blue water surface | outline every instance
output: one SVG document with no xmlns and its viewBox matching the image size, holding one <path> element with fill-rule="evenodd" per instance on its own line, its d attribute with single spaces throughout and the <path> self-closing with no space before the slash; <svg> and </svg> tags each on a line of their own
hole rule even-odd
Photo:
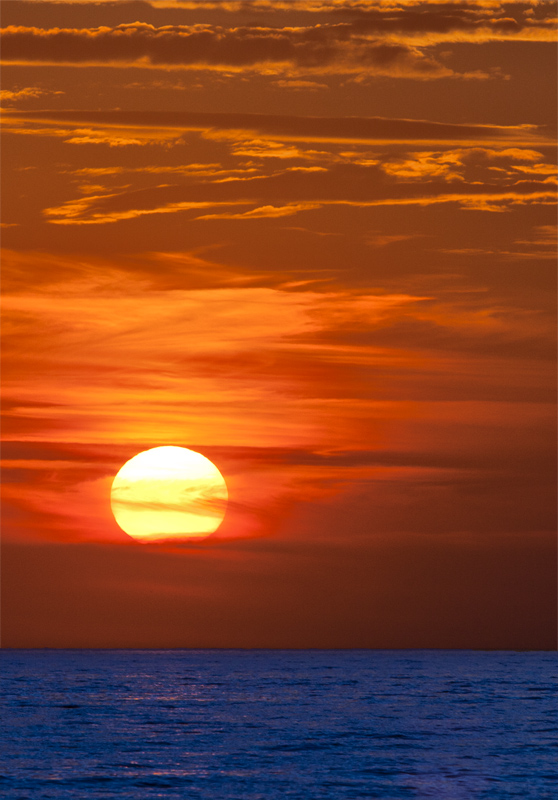
<svg viewBox="0 0 558 800">
<path fill-rule="evenodd" d="M 92 798 L 243 800 L 314 800 L 438 798 L 445 800 L 476 798 L 539 800 L 557 797 L 556 654 L 545 652 L 404 651 L 150 650 L 5 650 L 0 653 L 2 680 L 2 755 L 0 761 L 0 797 L 21 800 Z"/>
</svg>

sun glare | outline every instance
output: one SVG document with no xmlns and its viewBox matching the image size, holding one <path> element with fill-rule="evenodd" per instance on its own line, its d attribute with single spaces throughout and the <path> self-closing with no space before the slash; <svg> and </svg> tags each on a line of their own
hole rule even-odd
<svg viewBox="0 0 558 800">
<path fill-rule="evenodd" d="M 115 477 L 111 488 L 111 507 L 117 524 L 130 536 L 144 542 L 197 539 L 205 537 L 216 531 L 224 518 L 228 496 L 225 480 L 215 465 L 203 455 L 183 447 L 163 446 L 141 452 L 125 463 Z"/>
</svg>

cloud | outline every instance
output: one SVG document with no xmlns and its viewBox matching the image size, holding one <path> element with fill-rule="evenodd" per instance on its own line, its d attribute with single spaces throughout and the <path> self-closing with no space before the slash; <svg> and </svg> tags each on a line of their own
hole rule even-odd
<svg viewBox="0 0 558 800">
<path fill-rule="evenodd" d="M 310 421 L 303 407 L 307 399 L 341 397 L 361 399 L 360 381 L 368 382 L 370 367 L 393 387 L 394 376 L 406 374 L 412 385 L 425 373 L 430 379 L 420 390 L 429 392 L 437 373 L 442 381 L 449 367 L 444 351 L 464 352 L 490 350 L 491 343 L 508 343 L 510 353 L 522 357 L 519 341 L 553 340 L 553 327 L 540 315 L 487 304 L 486 298 L 475 296 L 444 301 L 414 293 L 353 292 L 309 287 L 301 293 L 277 288 L 234 286 L 205 290 L 163 289 L 154 283 L 166 260 L 161 256 L 146 264 L 143 273 L 131 268 L 127 271 L 92 262 L 84 277 L 83 268 L 73 275 L 59 266 L 58 281 L 32 294 L 22 285 L 4 296 L 6 398 L 35 407 L 29 414 L 39 424 L 44 412 L 62 422 L 72 407 L 82 409 L 80 425 L 96 428 L 100 414 L 108 415 L 99 432 L 104 431 L 109 418 L 120 419 L 125 405 L 130 423 L 151 407 L 163 415 L 152 436 L 168 423 L 177 424 L 181 414 L 192 414 L 196 420 L 226 412 L 226 407 L 241 409 L 279 394 L 286 404 L 280 415 L 293 413 L 292 429 L 281 433 L 274 423 L 265 435 L 266 440 L 296 437 L 299 422 L 303 430 Z M 44 256 L 29 256 L 26 262 L 28 276 L 43 271 Z M 428 358 L 417 358 L 411 348 L 430 351 Z M 234 422 L 248 428 L 256 421 L 248 418 Z M 365 371 L 349 378 L 351 364 Z M 89 421 L 86 415 L 97 402 L 101 404 Z M 485 363 L 466 365 L 483 372 Z M 59 403 L 42 409 L 35 402 Z M 168 254 L 167 261 L 179 260 L 179 254 Z M 450 383 L 459 383 L 459 375 L 454 371 Z M 233 444 L 237 434 L 231 428 L 229 444 Z M 59 381 L 48 383 L 50 375 L 60 375 Z M 270 421 L 264 404 L 260 415 Z M 367 398 L 361 412 L 370 412 Z M 29 386 L 28 375 L 38 376 Z M 333 380 L 338 372 L 345 380 Z"/>
<path fill-rule="evenodd" d="M 236 175 L 248 175 L 259 172 L 256 167 L 250 167 L 225 169 L 218 163 L 192 163 L 172 165 L 154 164 L 138 166 L 121 166 L 115 165 L 104 167 L 88 167 L 78 168 L 65 171 L 70 174 L 78 176 L 96 177 L 127 174 L 169 174 L 185 176 L 208 177 L 218 177 Z"/>
<path fill-rule="evenodd" d="M 290 159 L 304 156 L 300 149 L 291 143 L 287 143 L 275 142 L 268 139 L 252 139 L 240 137 L 235 133 L 232 138 L 238 140 L 233 142 L 231 150 L 233 155 L 251 158 L 267 158 Z M 217 138 L 223 140 L 229 138 L 227 135 L 223 136 L 220 132 L 216 137 L 214 134 L 209 133 L 207 138 Z"/>
<path fill-rule="evenodd" d="M 364 2 L 349 2 L 334 3 L 330 7 L 330 14 L 339 18 L 351 16 L 351 21 L 344 24 L 361 33 L 388 36 L 397 41 L 427 45 L 449 42 L 527 41 L 553 41 L 556 10 L 556 3 L 504 2 L 431 2 L 419 0 L 404 3 L 372 4 Z M 533 11 L 533 5 L 538 6 L 536 16 L 526 15 L 525 11 Z M 327 8 L 325 2 L 321 7 L 322 12 Z"/>
<path fill-rule="evenodd" d="M 182 185 L 166 185 L 131 191 L 121 191 L 69 200 L 59 206 L 45 209 L 44 214 L 53 224 L 101 224 L 155 214 L 168 214 L 229 205 L 250 206 L 242 211 L 207 212 L 203 215 L 195 215 L 199 219 L 250 219 L 280 217 L 333 205 L 358 207 L 362 208 L 392 205 L 407 205 L 426 206 L 443 203 L 454 203 L 467 210 L 504 211 L 515 205 L 555 203 L 556 186 L 550 179 L 536 180 L 514 180 L 505 185 L 489 179 L 466 182 L 461 176 L 452 180 L 445 176 L 427 175 L 428 180 L 401 181 L 391 176 L 385 177 L 380 166 L 363 167 L 357 164 L 335 164 L 328 170 L 311 171 L 287 170 L 270 175 L 256 176 L 248 180 L 232 176 L 223 181 L 195 182 Z"/>
<path fill-rule="evenodd" d="M 549 225 L 543 225 L 535 226 L 535 235 L 533 239 L 523 240 L 516 240 L 516 243 L 521 244 L 531 244 L 543 247 L 556 247 L 558 232 L 558 225 L 551 224 Z"/>
<path fill-rule="evenodd" d="M 185 201 L 147 208 L 130 208 L 126 210 L 118 210 L 103 212 L 91 211 L 91 207 L 97 203 L 104 204 L 112 198 L 119 197 L 114 194 L 103 194 L 90 196 L 67 202 L 61 206 L 45 209 L 44 214 L 53 224 L 61 224 L 65 225 L 104 224 L 129 219 L 134 219 L 141 216 L 159 214 L 168 214 L 222 205 L 231 206 L 229 205 L 246 204 L 241 201 L 232 201 L 223 203 L 207 202 L 195 202 Z"/>
<path fill-rule="evenodd" d="M 82 111 L 13 111 L 6 111 L 5 122 L 9 125 L 40 121 L 51 124 L 70 123 L 75 125 L 92 124 L 103 127 L 132 130 L 153 129 L 159 132 L 188 131 L 200 131 L 219 139 L 220 131 L 234 139 L 244 139 L 249 135 L 280 138 L 287 141 L 372 142 L 446 142 L 481 143 L 486 146 L 495 141 L 501 145 L 506 142 L 515 146 L 536 146 L 555 143 L 554 139 L 547 136 L 545 129 L 530 124 L 512 125 L 484 125 L 443 123 L 420 119 L 395 119 L 376 117 L 324 117 L 230 113 L 178 112 Z M 47 128 L 40 131 L 45 136 Z"/>
<path fill-rule="evenodd" d="M 16 100 L 34 98 L 41 96 L 44 92 L 39 87 L 27 87 L 20 90 L 0 90 L 0 100 Z"/>
<path fill-rule="evenodd" d="M 6 89 L 0 90 L 0 102 L 9 102 L 32 99 L 47 95 L 62 95 L 66 93 L 62 91 L 46 90 L 36 86 L 19 89 L 8 90 Z"/>
<path fill-rule="evenodd" d="M 256 208 L 246 212 L 236 214 L 227 212 L 216 214 L 203 215 L 195 218 L 199 220 L 218 219 L 250 219 L 275 218 L 293 215 L 303 211 L 320 208 L 320 203 L 305 203 L 301 204 L 289 204 L 280 207 L 276 207 L 269 205 Z"/>
<path fill-rule="evenodd" d="M 534 175 L 556 175 L 557 169 L 556 164 L 542 163 L 536 163 L 538 164 L 524 165 L 513 165 L 511 168 L 516 171 L 527 174 Z"/>
<path fill-rule="evenodd" d="M 182 183 L 87 191 L 85 197 L 67 199 L 43 210 L 50 223 L 68 225 L 95 225 L 145 216 L 188 212 L 197 219 L 269 219 L 332 205 L 363 207 L 454 203 L 469 210 L 502 211 L 519 204 L 554 202 L 553 165 L 544 161 L 545 133 L 532 126 L 498 126 L 436 123 L 425 120 L 370 118 L 322 118 L 244 114 L 166 113 L 21 111 L 6 114 L 11 132 L 62 137 L 67 142 L 100 142 L 117 147 L 133 142 L 164 143 L 182 141 L 187 129 L 202 136 L 198 144 L 207 151 L 207 142 L 216 142 L 220 151 L 227 147 L 232 160 L 222 168 L 218 162 L 183 164 L 138 164 L 84 167 L 63 170 L 69 174 L 93 176 L 126 174 L 142 176 L 175 175 Z M 299 142 L 327 141 L 320 149 Z M 196 144 L 195 135 L 189 141 Z"/>
<path fill-rule="evenodd" d="M 468 210 L 501 211 L 516 205 L 553 203 L 556 197 L 551 164 L 545 164 L 540 149 L 549 140 L 533 126 L 498 126 L 436 123 L 425 120 L 369 118 L 321 118 L 243 114 L 100 112 L 44 112 L 14 112 L 6 116 L 14 131 L 40 135 L 50 131 L 70 142 L 89 142 L 95 140 L 116 146 L 132 142 L 165 142 L 180 139 L 186 130 L 200 131 L 202 138 L 227 146 L 233 157 L 252 160 L 218 170 L 219 164 L 205 164 L 149 166 L 87 167 L 72 171 L 76 174 L 175 174 L 184 178 L 184 184 L 154 186 L 147 188 L 94 192 L 43 210 L 50 223 L 67 225 L 102 224 L 151 215 L 207 210 L 204 214 L 191 214 L 198 219 L 269 219 L 332 205 L 363 207 L 454 203 Z M 331 148 L 319 150 L 298 146 L 299 141 L 328 140 Z M 294 162 L 293 166 L 265 172 L 263 161 Z M 336 151 L 335 145 L 350 142 L 357 149 Z M 403 153 L 399 145 L 410 143 L 414 149 Z M 528 180 L 519 176 L 526 165 Z M 374 145 L 382 148 L 378 153 L 368 149 Z M 226 206 L 245 206 L 237 211 Z M 86 121 L 91 128 L 79 127 Z M 360 142 L 367 150 L 357 148 Z"/>
<path fill-rule="evenodd" d="M 329 88 L 327 84 L 319 83 L 314 81 L 290 79 L 283 79 L 281 80 L 273 81 L 273 85 L 277 86 L 280 88 L 291 89 L 297 91 L 316 91 Z"/>
<path fill-rule="evenodd" d="M 269 72 L 274 71 L 294 70 L 305 73 L 364 74 L 424 80 L 444 78 L 487 79 L 489 74 L 478 70 L 462 73 L 455 72 L 416 45 L 371 37 L 362 24 L 325 24 L 308 27 L 260 27 L 254 26 L 226 28 L 202 24 L 187 26 L 165 25 L 158 28 L 145 22 L 122 23 L 116 27 L 43 29 L 37 27 L 9 26 L 3 29 L 3 60 L 10 64 L 45 64 L 78 65 L 108 64 L 113 66 L 202 69 Z"/>
<path fill-rule="evenodd" d="M 104 294 L 112 292 L 130 275 L 134 275 L 134 284 L 127 283 L 127 291 L 132 292 L 132 285 L 136 287 L 134 293 L 158 287 L 166 290 L 181 289 L 279 287 L 293 278 L 292 273 L 286 271 L 254 271 L 222 264 L 208 257 L 208 251 L 216 250 L 219 246 L 212 245 L 189 251 L 183 249 L 177 252 L 150 252 L 120 255 L 117 267 L 112 260 L 81 254 L 77 256 L 29 251 L 20 252 L 6 249 L 2 250 L 3 272 L 3 291 L 6 295 L 23 292 L 31 283 L 38 294 L 48 293 L 54 287 L 79 294 L 90 290 Z"/>
<path fill-rule="evenodd" d="M 21 136 L 30 136 L 52 138 L 62 138 L 67 144 L 88 145 L 108 145 L 108 147 L 161 145 L 168 148 L 178 143 L 180 137 L 175 130 L 169 129 L 158 130 L 154 128 L 115 128 L 108 126 L 103 129 L 99 128 L 66 128 L 59 126 L 42 127 L 35 125 L 22 125 L 15 116 L 8 116 L 13 109 L 4 109 L 3 128 L 5 133 Z"/>
<path fill-rule="evenodd" d="M 558 241 L 558 225 L 540 225 L 534 227 L 532 238 L 524 239 L 515 239 L 513 244 L 519 245 L 519 249 L 511 251 L 500 247 L 495 249 L 479 248 L 444 248 L 439 251 L 453 255 L 472 256 L 491 256 L 498 260 L 509 262 L 526 260 L 548 260 L 555 261 Z"/>
<path fill-rule="evenodd" d="M 120 147 L 134 145 L 142 145 L 148 143 L 144 140 L 112 136 L 104 136 L 94 132 L 93 135 L 77 136 L 73 136 L 64 140 L 70 144 L 107 144 L 111 147 Z"/>
<path fill-rule="evenodd" d="M 376 117 L 323 117 L 229 113 L 179 112 L 81 111 L 6 111 L 5 123 L 20 125 L 24 121 L 32 123 L 42 121 L 50 124 L 69 123 L 77 125 L 92 124 L 102 127 L 104 133 L 108 127 L 129 130 L 152 129 L 168 135 L 175 131 L 199 131 L 218 139 L 220 132 L 234 140 L 241 140 L 255 136 L 279 138 L 287 141 L 377 142 L 478 142 L 486 146 L 493 142 L 517 146 L 537 146 L 556 143 L 554 138 L 548 138 L 544 129 L 526 124 L 508 126 L 442 123 L 419 119 L 395 119 Z M 42 135 L 46 135 L 48 129 L 41 129 Z"/>
<path fill-rule="evenodd" d="M 542 154 L 535 150 L 516 147 L 498 149 L 482 147 L 470 147 L 457 149 L 446 149 L 442 151 L 423 151 L 406 154 L 397 158 L 386 158 L 380 166 L 386 173 L 402 180 L 424 180 L 433 177 L 442 177 L 445 181 L 465 180 L 472 182 L 482 180 L 490 182 L 499 177 L 504 181 L 510 178 L 515 182 L 518 171 L 543 178 L 547 175 L 554 175 L 557 169 L 555 164 L 545 163 L 532 164 L 543 158 Z M 528 167 L 521 163 L 515 162 L 528 162 Z"/>
<path fill-rule="evenodd" d="M 64 26 L 87 26 L 92 17 L 102 26 L 115 28 L 118 23 L 132 25 L 141 19 L 155 28 L 188 29 L 200 21 L 217 20 L 226 26 L 228 18 L 236 23 L 236 28 L 214 26 L 212 30 L 235 31 L 240 25 L 257 27 L 265 31 L 270 17 L 279 31 L 293 31 L 293 18 L 307 29 L 313 29 L 317 20 L 321 28 L 356 38 L 368 37 L 383 41 L 425 46 L 444 42 L 527 41 L 549 41 L 553 40 L 556 11 L 555 3 L 508 0 L 429 2 L 425 0 L 407 0 L 403 2 L 371 3 L 367 0 L 304 0 L 195 0 L 188 2 L 176 0 L 135 1 L 128 3 L 100 2 L 38 2 L 14 3 L 4 0 L 5 25 L 19 26 L 45 24 Z"/>
<path fill-rule="evenodd" d="M 366 235 L 366 243 L 374 247 L 384 247 L 391 244 L 404 241 L 422 236 L 419 234 L 381 234 L 379 231 Z"/>
</svg>

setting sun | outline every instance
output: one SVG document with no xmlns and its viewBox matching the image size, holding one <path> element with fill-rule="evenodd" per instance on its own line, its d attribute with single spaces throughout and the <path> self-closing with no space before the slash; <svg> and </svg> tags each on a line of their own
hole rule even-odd
<svg viewBox="0 0 558 800">
<path fill-rule="evenodd" d="M 144 542 L 168 540 L 203 538 L 214 532 L 223 521 L 228 496 L 226 484 L 223 477 L 215 465 L 204 456 L 186 448 L 171 446 L 162 446 L 143 451 L 125 463 L 114 479 L 111 491 L 111 505 L 114 516 L 119 526 L 132 537 Z"/>
</svg>

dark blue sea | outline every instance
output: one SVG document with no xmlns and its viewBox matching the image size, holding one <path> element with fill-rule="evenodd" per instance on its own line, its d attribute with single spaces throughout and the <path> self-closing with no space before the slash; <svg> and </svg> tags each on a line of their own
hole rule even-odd
<svg viewBox="0 0 558 800">
<path fill-rule="evenodd" d="M 6 650 L 1 652 L 2 683 L 0 797 L 16 800 L 91 798 L 242 800 L 314 800 L 438 798 L 448 800 L 521 798 L 535 800 L 557 798 L 556 654 L 545 652 L 403 651 L 133 650 Z"/>
</svg>

